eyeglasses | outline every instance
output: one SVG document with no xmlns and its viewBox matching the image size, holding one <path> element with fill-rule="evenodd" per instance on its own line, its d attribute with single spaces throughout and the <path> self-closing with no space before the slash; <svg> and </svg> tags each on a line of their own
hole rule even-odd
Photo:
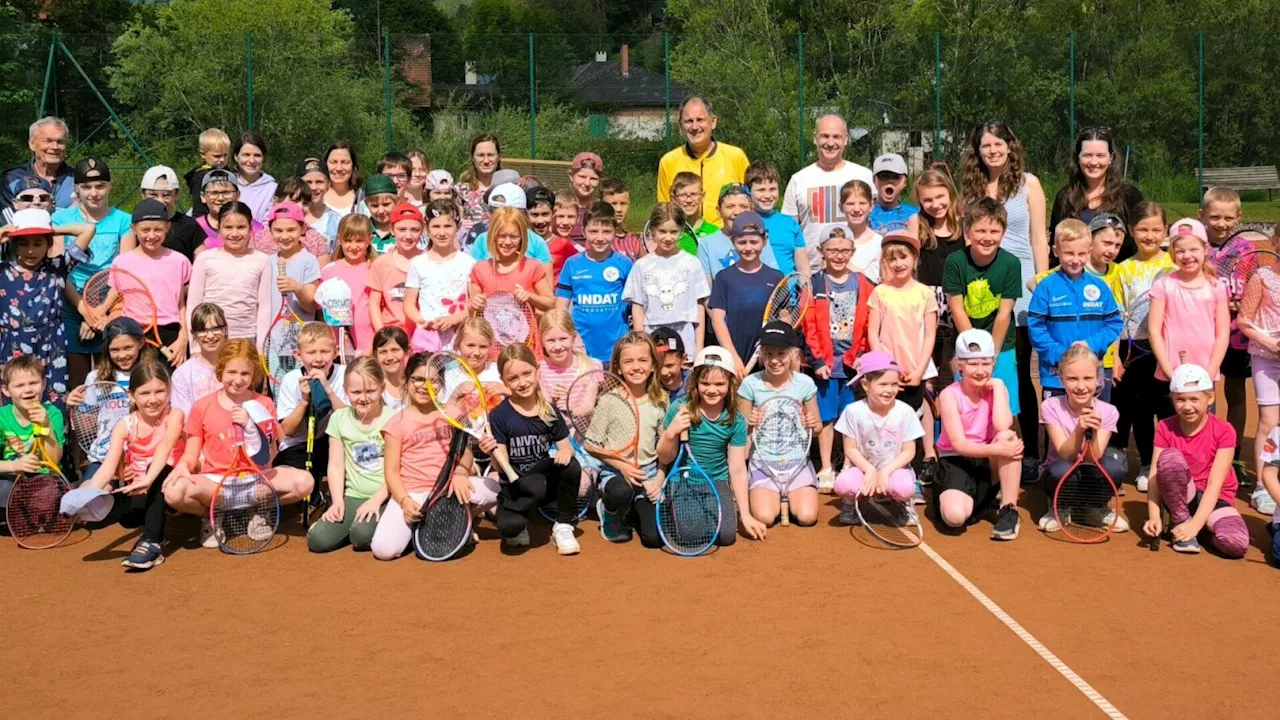
<svg viewBox="0 0 1280 720">
<path fill-rule="evenodd" d="M 698 191 L 689 191 L 676 194 L 675 197 L 678 201 L 688 201 L 690 202 L 703 199 L 705 193 L 699 189 Z"/>
<path fill-rule="evenodd" d="M 219 191 L 205 191 L 205 195 L 212 199 L 225 199 L 235 197 L 239 194 L 237 190 L 221 190 Z"/>
<path fill-rule="evenodd" d="M 384 172 L 383 174 L 390 178 L 394 180 L 404 180 L 408 179 L 409 175 L 403 172 L 395 173 L 388 173 Z"/>
<path fill-rule="evenodd" d="M 216 337 L 225 333 L 226 329 L 226 326 L 217 326 L 199 330 L 195 330 L 194 334 L 197 339 L 211 339 Z"/>
<path fill-rule="evenodd" d="M 851 256 L 855 250 L 851 249 L 838 249 L 824 248 L 823 252 L 828 255 L 838 257 Z"/>
<path fill-rule="evenodd" d="M 36 194 L 21 194 L 16 197 L 17 201 L 32 203 L 41 202 L 47 202 L 51 200 L 51 195 L 46 193 L 40 193 Z"/>
<path fill-rule="evenodd" d="M 414 375 L 409 377 L 408 380 L 416 384 L 423 385 L 427 382 L 428 377 L 424 374 L 420 375 Z"/>
</svg>

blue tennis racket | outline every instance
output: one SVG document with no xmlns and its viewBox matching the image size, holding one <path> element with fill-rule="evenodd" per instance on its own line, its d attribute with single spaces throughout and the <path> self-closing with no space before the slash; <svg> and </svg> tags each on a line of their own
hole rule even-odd
<svg viewBox="0 0 1280 720">
<path fill-rule="evenodd" d="M 655 508 L 658 530 L 665 547 L 675 555 L 693 557 L 707 553 L 714 545 L 722 531 L 723 505 L 716 485 L 694 459 L 688 445 L 688 432 L 682 434 L 680 450 L 675 462 L 667 473 Z"/>
</svg>

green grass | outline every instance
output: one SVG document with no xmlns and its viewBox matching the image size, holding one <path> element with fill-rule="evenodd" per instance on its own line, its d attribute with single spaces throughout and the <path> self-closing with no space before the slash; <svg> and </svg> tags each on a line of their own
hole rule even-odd
<svg viewBox="0 0 1280 720">
<path fill-rule="evenodd" d="M 1242 203 L 1242 222 L 1267 223 L 1274 223 L 1280 220 L 1280 199 L 1269 201 L 1264 200 L 1256 201 L 1246 201 Z M 1178 203 L 1162 203 L 1167 213 L 1170 222 L 1186 217 L 1194 217 L 1198 214 L 1199 206 L 1195 203 Z"/>
</svg>

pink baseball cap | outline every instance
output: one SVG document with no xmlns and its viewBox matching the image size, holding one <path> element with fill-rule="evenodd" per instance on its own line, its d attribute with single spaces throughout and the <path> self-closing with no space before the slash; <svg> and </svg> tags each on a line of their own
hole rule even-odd
<svg viewBox="0 0 1280 720">
<path fill-rule="evenodd" d="M 855 367 L 856 374 L 851 383 L 870 373 L 886 371 L 903 372 L 890 353 L 883 351 L 869 351 L 858 357 Z"/>
<path fill-rule="evenodd" d="M 597 154 L 590 152 L 581 152 L 574 157 L 571 165 L 570 172 L 576 172 L 581 169 L 586 168 L 590 168 L 594 170 L 599 174 L 603 174 L 603 164 L 601 159 Z"/>
<path fill-rule="evenodd" d="M 1194 236 L 1208 244 L 1207 232 L 1205 227 L 1200 221 L 1190 218 L 1185 218 L 1175 222 L 1169 227 L 1168 236 L 1170 240 L 1182 236 Z"/>
<path fill-rule="evenodd" d="M 305 216 L 301 206 L 296 203 L 289 201 L 285 201 L 276 204 L 271 207 L 267 214 L 266 220 L 268 225 L 278 219 L 289 219 L 301 223 L 305 221 Z"/>
</svg>

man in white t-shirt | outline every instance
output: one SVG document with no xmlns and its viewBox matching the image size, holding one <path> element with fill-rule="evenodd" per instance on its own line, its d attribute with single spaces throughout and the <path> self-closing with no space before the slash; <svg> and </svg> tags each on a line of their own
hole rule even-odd
<svg viewBox="0 0 1280 720">
<path fill-rule="evenodd" d="M 829 114 L 819 118 L 816 123 L 814 141 L 817 152 L 817 162 L 802 169 L 791 177 L 785 190 L 782 212 L 795 218 L 803 230 L 810 267 L 816 271 L 823 267 L 819 246 L 823 231 L 829 227 L 846 223 L 840 205 L 840 189 L 845 183 L 855 179 L 865 181 L 874 190 L 874 179 L 870 169 L 844 159 L 844 151 L 848 142 L 848 127 L 839 115 Z"/>
</svg>

